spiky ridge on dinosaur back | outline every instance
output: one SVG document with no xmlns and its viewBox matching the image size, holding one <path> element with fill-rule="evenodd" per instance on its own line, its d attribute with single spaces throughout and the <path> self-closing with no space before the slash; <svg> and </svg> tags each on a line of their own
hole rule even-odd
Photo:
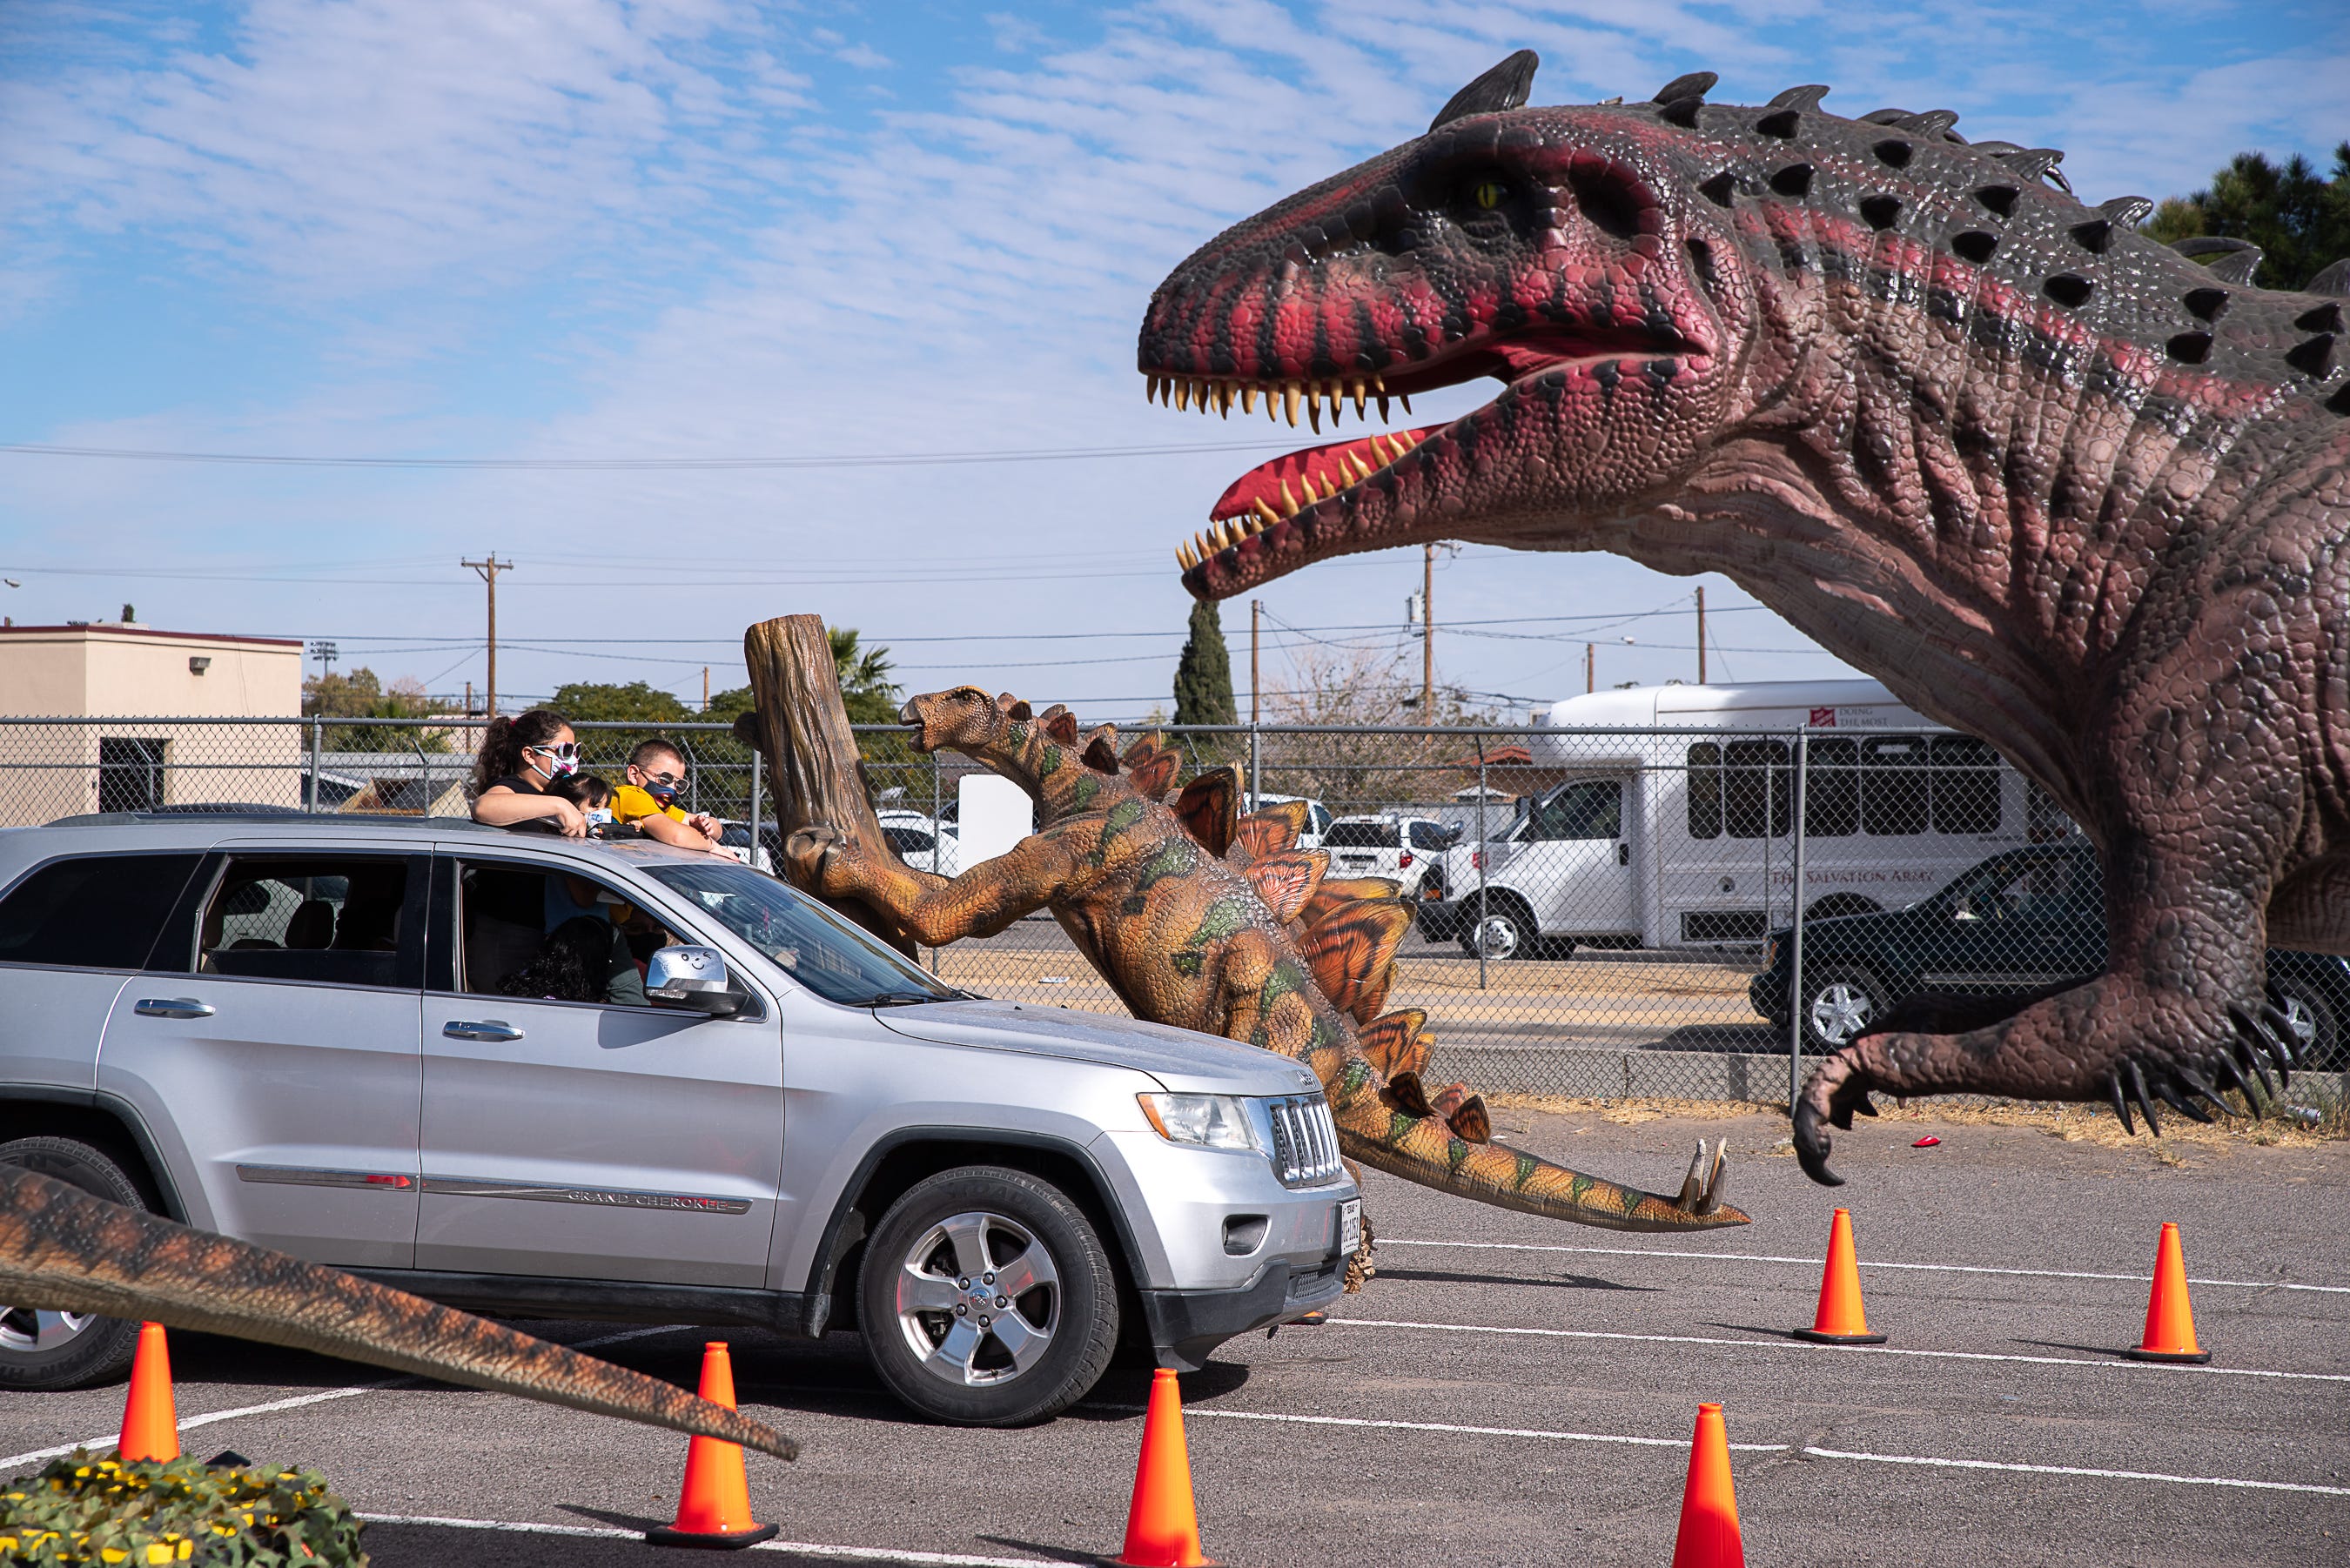
<svg viewBox="0 0 2350 1568">
<path fill-rule="evenodd" d="M 1306 412 L 1314 427 L 1413 393 L 1492 375 L 1506 384 L 1497 400 L 1449 424 L 1373 433 L 1296 452 L 1243 475 L 1211 510 L 1211 529 L 1177 552 L 1187 588 L 1220 599 L 1331 556 L 1449 535 L 1506 541 L 1520 524 L 1560 507 L 1637 509 L 1665 497 L 1750 420 L 1771 420 L 1783 370 L 1762 340 L 1794 295 L 1823 287 L 1841 296 L 1829 326 L 1866 342 L 1871 318 L 1917 317 L 1946 352 L 2070 388 L 2092 387 L 2185 444 L 2218 450 L 2245 419 L 2282 411 L 2350 415 L 2339 303 L 2243 287 L 2260 254 L 2230 240 L 2209 269 L 2135 233 L 2152 203 L 2133 195 L 2085 207 L 2063 188 L 2058 151 L 1962 140 L 1950 112 L 1882 109 L 1852 120 L 1819 109 L 1825 87 L 1794 88 L 1762 107 L 1708 105 L 1711 73 L 1696 73 L 1641 104 L 1461 110 L 1426 135 L 1285 200 L 1202 246 L 1152 296 L 1138 359 L 1151 396 L 1204 411 Z M 1950 404 L 1926 410 L 1967 442 L 2004 449 L 2005 410 Z M 2027 488 L 2103 487 L 2109 461 L 2012 476 Z M 1898 368 L 1919 400 L 1952 393 L 1914 363 Z M 1903 465 L 1890 430 L 1867 431 L 1858 450 Z"/>
</svg>

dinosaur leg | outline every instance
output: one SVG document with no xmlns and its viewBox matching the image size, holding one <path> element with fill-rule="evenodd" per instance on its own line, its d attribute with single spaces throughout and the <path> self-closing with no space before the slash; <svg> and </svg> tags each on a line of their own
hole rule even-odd
<svg viewBox="0 0 2350 1568">
<path fill-rule="evenodd" d="M 2082 985 L 2042 998 L 2002 1022 L 1957 1034 L 1893 1032 L 1866 1035 L 1826 1059 L 1813 1074 L 1794 1110 L 1794 1144 L 1806 1174 L 1826 1186 L 1841 1183 L 1827 1167 L 1830 1126 L 1849 1129 L 1853 1113 L 1874 1114 L 1867 1096 L 1877 1090 L 1905 1096 L 1961 1091 L 2040 1099 L 2107 1102 L 2134 1132 L 2133 1106 L 2158 1133 L 2156 1099 L 2189 1119 L 2210 1121 L 2207 1105 L 2233 1115 L 2219 1095 L 2292 1065 L 2292 1033 L 2263 1002 L 2265 888 L 2254 876 L 2236 889 L 2189 880 L 2186 864 L 2141 845 L 2107 874 L 2109 907 L 2118 907 L 2106 973 Z"/>
<path fill-rule="evenodd" d="M 786 860 L 796 884 L 827 898 L 858 898 L 893 915 L 918 942 L 939 947 L 968 937 L 993 935 L 1072 889 L 1081 870 L 1076 847 L 1054 831 L 1030 836 L 1009 851 L 951 879 L 910 870 L 892 857 L 868 855 L 835 828 L 820 824 L 795 832 L 785 845 Z"/>
</svg>

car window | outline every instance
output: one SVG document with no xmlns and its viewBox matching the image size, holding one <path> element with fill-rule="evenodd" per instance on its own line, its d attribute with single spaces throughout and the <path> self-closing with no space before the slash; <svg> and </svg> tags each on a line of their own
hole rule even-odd
<svg viewBox="0 0 2350 1568">
<path fill-rule="evenodd" d="M 1954 918 L 1985 920 L 2022 919 L 2043 920 L 2095 917 L 2103 909 L 2100 870 L 2092 857 L 2062 855 L 2004 859 L 1971 869 L 1950 885 L 1950 902 Z"/>
<path fill-rule="evenodd" d="M 499 861 L 464 863 L 457 878 L 457 989 L 468 993 L 641 1007 L 659 1005 L 644 992 L 643 970 L 653 952 L 683 940 L 658 919 L 599 879 L 561 868 Z"/>
<path fill-rule="evenodd" d="M 1333 823 L 1324 839 L 1324 846 L 1334 848 L 1393 848 L 1399 846 L 1398 829 L 1394 824 L 1382 822 L 1357 822 L 1341 820 Z"/>
<path fill-rule="evenodd" d="M 1412 846 L 1418 849 L 1434 851 L 1447 847 L 1455 841 L 1456 834 L 1441 824 L 1427 821 L 1414 821 L 1409 826 L 1409 836 Z"/>
<path fill-rule="evenodd" d="M 884 825 L 882 829 L 885 840 L 892 851 L 901 856 L 909 854 L 929 854 L 935 846 L 935 841 L 931 834 L 924 830 L 909 826 L 895 826 Z"/>
<path fill-rule="evenodd" d="M 408 931 L 410 865 L 404 857 L 334 855 L 311 857 L 232 857 L 206 905 L 199 929 L 197 962 L 199 972 L 345 985 L 415 986 L 421 985 L 421 932 Z"/>
<path fill-rule="evenodd" d="M 776 880 L 737 865 L 713 861 L 707 864 L 665 864 L 650 867 L 650 874 L 672 891 L 702 909 L 816 994 L 835 1002 L 858 1006 L 950 1000 L 961 994 L 848 921 Z"/>
<path fill-rule="evenodd" d="M 0 963 L 130 971 L 144 968 L 174 905 L 201 859 L 197 855 L 129 855 L 70 858 L 39 867 L 0 900 Z"/>
<path fill-rule="evenodd" d="M 1614 839 L 1619 836 L 1621 812 L 1621 787 L 1615 780 L 1584 781 L 1565 785 L 1535 805 L 1531 817 L 1527 841 L 1585 839 Z"/>
</svg>

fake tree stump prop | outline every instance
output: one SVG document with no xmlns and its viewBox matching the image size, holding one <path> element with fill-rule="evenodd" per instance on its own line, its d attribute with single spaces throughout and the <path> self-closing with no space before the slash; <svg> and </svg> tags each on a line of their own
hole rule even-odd
<svg viewBox="0 0 2350 1568">
<path fill-rule="evenodd" d="M 767 764 L 776 822 L 782 838 L 816 825 L 827 825 L 868 856 L 894 859 L 870 803 L 862 763 L 838 687 L 837 670 L 824 620 L 815 615 L 793 615 L 754 624 L 745 632 L 744 653 L 755 709 L 734 721 L 737 736 L 756 749 Z M 910 954 L 914 947 L 896 915 L 859 897 L 826 898 L 830 906 Z M 786 869 L 795 885 L 821 898 L 823 893 Z"/>
</svg>

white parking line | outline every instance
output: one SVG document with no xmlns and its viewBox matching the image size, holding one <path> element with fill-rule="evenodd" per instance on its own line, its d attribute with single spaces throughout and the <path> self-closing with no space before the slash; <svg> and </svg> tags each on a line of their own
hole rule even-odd
<svg viewBox="0 0 2350 1568">
<path fill-rule="evenodd" d="M 1185 1419 L 1215 1418 L 1348 1428 L 1409 1430 L 1601 1444 L 1687 1449 L 1690 1439 L 1685 1437 L 1662 1438 L 1590 1433 L 1543 1428 L 1516 1428 L 1401 1420 L 1232 1410 L 1196 1404 L 1184 1408 Z M 1140 1405 L 1115 1405 L 1088 1401 L 1085 1408 L 1129 1414 L 1143 1414 L 1147 1407 Z M 1789 1444 L 1731 1443 L 1733 1451 L 1784 1452 Z"/>
<path fill-rule="evenodd" d="M 2111 1370 L 2190 1374 L 2350 1383 L 2350 1374 L 2328 1374 L 2224 1366 L 2147 1363 L 2118 1358 L 2113 1360 L 1924 1349 L 1882 1345 L 1826 1346 L 1770 1338 L 1741 1339 L 1595 1331 L 1331 1317 L 1329 1323 L 1336 1325 L 1486 1334 L 1741 1347 L 1809 1353 L 1825 1349 L 1856 1354 L 2085 1367 Z"/>
<path fill-rule="evenodd" d="M 2089 1468 L 1834 1450 L 1808 1446 L 1800 1450 L 1804 1456 L 1866 1462 L 2164 1482 L 2178 1484 L 2350 1496 L 2350 1487 Z"/>
<path fill-rule="evenodd" d="M 1804 1265 L 1815 1269 L 1823 1266 L 1823 1258 L 1723 1252 L 1549 1244 L 1497 1243 L 1380 1237 L 1376 1245 L 1568 1253 L 1634 1257 L 1659 1257 Z M 1866 1268 L 2151 1283 L 2151 1275 L 1862 1260 L 1859 1266 Z M 2332 1285 L 2276 1281 L 2249 1281 L 2217 1279 L 2189 1279 L 2189 1285 L 2350 1294 L 2350 1285 Z"/>
<path fill-rule="evenodd" d="M 1016 1559 L 900 1549 L 847 1546 L 770 1540 L 748 1550 L 889 1563 L 937 1565 L 941 1568 L 1035 1568 L 1055 1560 L 1033 1557 Z M 509 1521 L 359 1512 L 355 1516 L 368 1523 L 408 1524 L 559 1537 L 641 1540 L 641 1531 Z"/>
<path fill-rule="evenodd" d="M 421 1382 L 415 1377 L 404 1376 L 371 1383 L 182 1417 L 177 1424 L 182 1432 L 231 1419 L 325 1403 Z M 83 1448 L 99 1451 L 114 1446 L 120 1434 L 108 1434 L 84 1440 L 0 1458 L 0 1469 L 61 1456 Z M 666 1325 L 628 1331 L 579 1342 L 570 1347 L 584 1350 L 672 1332 L 690 1325 Z"/>
</svg>

